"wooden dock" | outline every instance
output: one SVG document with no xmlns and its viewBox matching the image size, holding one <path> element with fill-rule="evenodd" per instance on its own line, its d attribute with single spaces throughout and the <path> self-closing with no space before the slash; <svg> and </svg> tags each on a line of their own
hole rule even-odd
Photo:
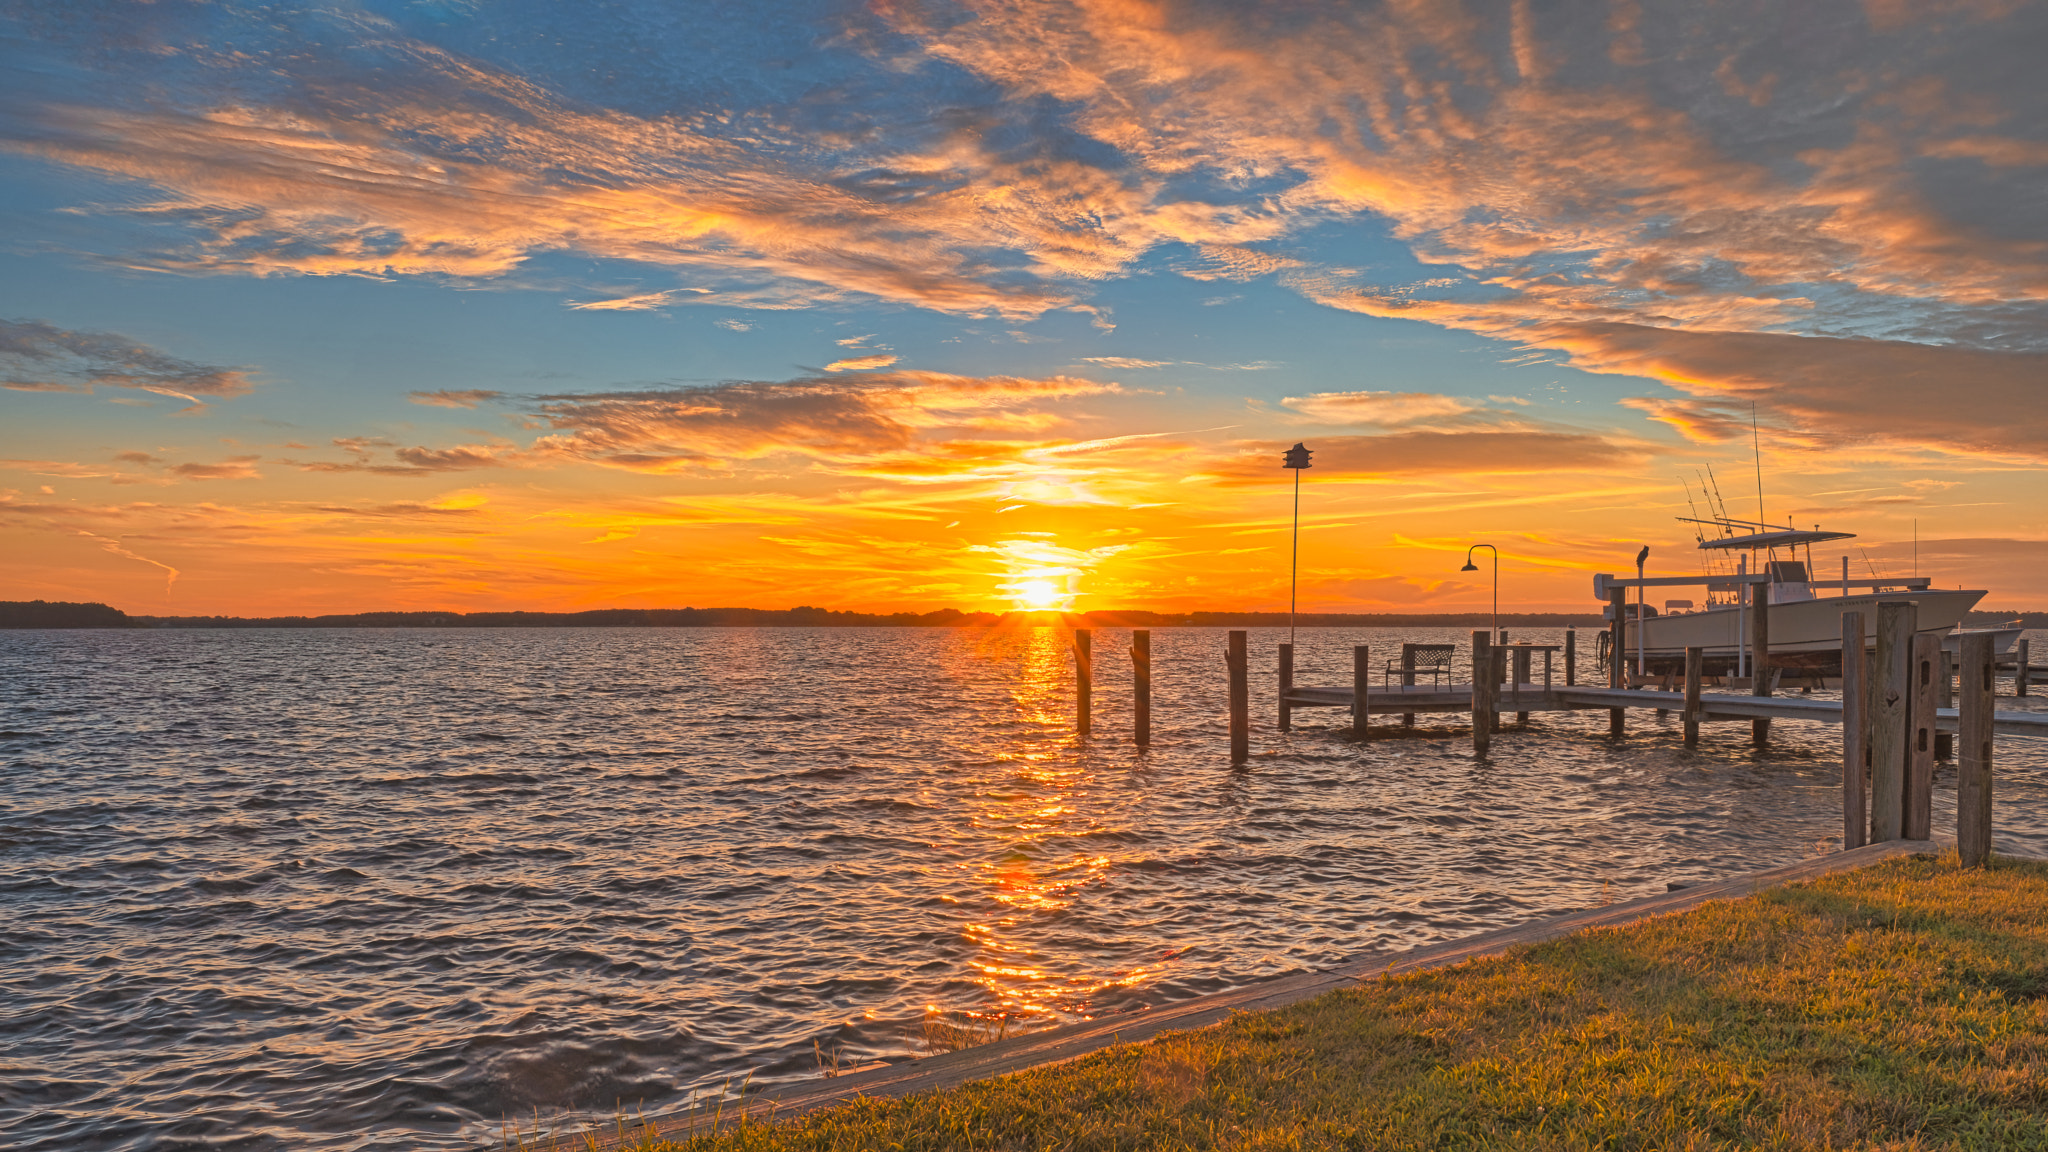
<svg viewBox="0 0 2048 1152">
<path fill-rule="evenodd" d="M 1575 686 L 1546 688 L 1539 683 L 1501 684 L 1496 704 L 1500 712 L 1543 712 L 1626 708 L 1682 711 L 1686 697 L 1680 692 Z M 1843 707 L 1840 702 L 1798 698 L 1702 693 L 1699 697 L 1705 721 L 1731 721 L 1776 718 L 1841 724 Z M 1381 716 L 1428 713 L 1471 713 L 1473 705 L 1471 684 L 1431 687 L 1371 689 L 1367 695 L 1369 715 Z M 1353 710 L 1356 698 L 1353 688 L 1296 686 L 1288 691 L 1282 701 L 1290 708 L 1335 707 Z M 1993 713 L 1996 734 L 2048 738 L 2048 713 L 2002 711 Z M 1936 709 L 1938 731 L 1958 731 L 1959 709 Z"/>
</svg>

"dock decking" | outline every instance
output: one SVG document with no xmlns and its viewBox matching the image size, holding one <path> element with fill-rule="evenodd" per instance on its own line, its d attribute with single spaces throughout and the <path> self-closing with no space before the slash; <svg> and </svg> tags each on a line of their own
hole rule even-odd
<svg viewBox="0 0 2048 1152">
<path fill-rule="evenodd" d="M 1683 709 L 1684 693 L 1580 686 L 1546 688 L 1540 683 L 1501 684 L 1496 703 L 1501 712 L 1533 712 L 1628 708 Z M 1841 724 L 1843 705 L 1835 701 L 1704 693 L 1700 697 L 1704 721 L 1727 721 L 1778 718 Z M 1380 716 L 1416 713 L 1470 713 L 1473 706 L 1471 684 L 1425 687 L 1391 687 L 1368 690 L 1368 715 Z M 1350 687 L 1319 687 L 1294 685 L 1285 692 L 1281 701 L 1290 708 L 1333 707 L 1352 709 L 1356 701 Z M 2048 738 L 2048 713 L 2002 711 L 1993 713 L 1996 734 Z M 1959 726 L 1959 709 L 1942 707 L 1936 711 L 1936 730 L 1953 733 Z"/>
</svg>

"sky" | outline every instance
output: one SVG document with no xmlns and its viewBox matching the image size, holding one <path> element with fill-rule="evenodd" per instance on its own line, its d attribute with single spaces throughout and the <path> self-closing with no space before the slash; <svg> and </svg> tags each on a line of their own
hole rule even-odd
<svg viewBox="0 0 2048 1152">
<path fill-rule="evenodd" d="M 1626 571 L 1645 544 L 1652 576 L 1701 572 L 1692 516 L 1717 499 L 1732 516 L 1846 531 L 1853 569 L 1991 590 L 1985 608 L 2048 608 L 2048 5 L 2004 0 L 1150 3 L 1137 0 L 787 2 L 401 0 L 294 4 L 10 0 L 0 15 L 0 599 L 99 600 L 141 615 L 671 607 L 1286 609 L 1293 563 L 1303 611 L 1422 612 L 1484 609 L 1494 574 L 1481 542 L 1497 548 L 1503 610 L 1593 611 L 1592 573 Z M 1298 441 L 1315 453 L 1298 478 L 1280 455 Z"/>
</svg>

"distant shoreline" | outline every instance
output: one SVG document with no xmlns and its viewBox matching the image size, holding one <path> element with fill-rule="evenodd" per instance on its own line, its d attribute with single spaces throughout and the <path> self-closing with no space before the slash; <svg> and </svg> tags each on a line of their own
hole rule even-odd
<svg viewBox="0 0 2048 1152">
<path fill-rule="evenodd" d="M 1083 613 L 965 612 L 950 608 L 924 613 L 871 614 L 804 607 L 782 610 L 743 608 L 604 609 L 579 612 L 375 612 L 310 616 L 253 617 L 131 615 L 101 603 L 0 602 L 0 629 L 50 628 L 179 629 L 247 628 L 838 627 L 993 627 L 1008 622 L 1058 621 L 1076 627 L 1280 627 L 1290 623 L 1287 612 L 1155 612 L 1139 610 L 1100 610 Z M 1490 613 L 1302 613 L 1292 619 L 1302 627 L 1485 627 L 1495 619 Z M 1599 613 L 1516 613 L 1501 613 L 1499 623 L 1508 628 L 1604 627 Z M 1980 611 L 1970 613 L 1965 624 L 1977 626 L 2019 620 L 2029 628 L 2048 628 L 2048 612 Z"/>
</svg>

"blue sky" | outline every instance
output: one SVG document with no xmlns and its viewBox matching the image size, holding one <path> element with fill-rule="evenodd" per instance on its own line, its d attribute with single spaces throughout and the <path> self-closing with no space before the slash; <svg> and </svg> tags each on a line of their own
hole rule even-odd
<svg viewBox="0 0 2048 1152">
<path fill-rule="evenodd" d="M 0 226 L 10 269 L 0 284 L 0 531 L 12 556 L 0 596 L 106 600 L 146 612 L 818 603 L 855 608 L 1004 607 L 1026 583 L 1079 607 L 1268 607 L 1283 596 L 1285 479 L 1272 454 L 1298 439 L 1323 448 L 1307 502 L 1304 601 L 1323 610 L 1461 608 L 1486 597 L 1441 561 L 1481 537 L 1510 553 L 1508 599 L 1530 607 L 1583 608 L 1588 573 L 1621 567 L 1643 541 L 1676 573 L 1699 567 L 1676 520 L 1700 468 L 1747 469 L 1753 412 L 1768 477 L 1765 514 L 1858 532 L 1878 563 L 1904 562 L 1917 524 L 1926 568 L 2018 607 L 2043 599 L 2044 193 L 2043 12 L 2007 3 L 1302 5 L 1010 3 L 828 5 L 18 4 L 1 25 Z"/>
</svg>

